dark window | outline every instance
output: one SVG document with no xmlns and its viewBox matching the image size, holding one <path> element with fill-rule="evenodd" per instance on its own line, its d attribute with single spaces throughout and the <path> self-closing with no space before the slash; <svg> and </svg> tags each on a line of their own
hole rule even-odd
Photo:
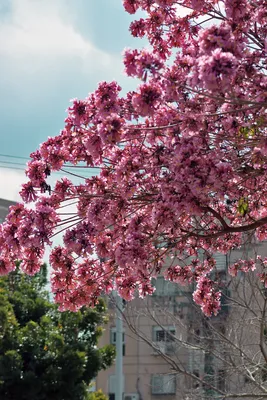
<svg viewBox="0 0 267 400">
<path fill-rule="evenodd" d="M 152 395 L 169 394 L 175 394 L 176 392 L 176 376 L 172 374 L 168 374 L 170 375 L 152 375 L 152 385 L 151 389 Z"/>
<path fill-rule="evenodd" d="M 112 345 L 116 346 L 116 331 L 115 329 L 117 328 L 111 328 L 110 336 L 110 340 L 111 344 L 114 344 Z M 124 357 L 126 353 L 125 340 L 125 334 L 123 331 L 122 336 L 123 346 L 122 351 Z"/>
<path fill-rule="evenodd" d="M 192 377 L 193 381 L 193 385 L 192 385 L 194 389 L 200 388 L 199 387 L 200 385 L 198 380 L 197 380 L 193 378 Z M 193 374 L 195 377 L 199 378 L 199 371 L 195 370 L 194 369 Z"/>
<path fill-rule="evenodd" d="M 222 391 L 226 390 L 225 389 L 225 383 L 226 377 L 225 370 L 221 369 L 219 370 L 218 371 L 217 388 Z"/>
<path fill-rule="evenodd" d="M 171 329 L 165 328 L 167 329 L 155 329 L 154 332 L 154 340 L 157 342 L 172 342 L 174 341 L 175 329 Z"/>
</svg>

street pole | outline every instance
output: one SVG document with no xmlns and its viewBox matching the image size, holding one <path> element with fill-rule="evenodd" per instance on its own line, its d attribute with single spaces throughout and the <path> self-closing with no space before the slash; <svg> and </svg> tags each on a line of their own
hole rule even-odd
<svg viewBox="0 0 267 400">
<path fill-rule="evenodd" d="M 116 292 L 116 361 L 115 365 L 116 379 L 116 385 L 115 400 L 123 400 L 123 324 L 121 312 L 122 312 L 122 308 L 123 306 L 121 297 Z"/>
</svg>

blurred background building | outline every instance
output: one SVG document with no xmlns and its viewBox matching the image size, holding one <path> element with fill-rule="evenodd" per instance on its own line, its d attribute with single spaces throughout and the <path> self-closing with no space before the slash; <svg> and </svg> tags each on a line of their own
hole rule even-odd
<svg viewBox="0 0 267 400">
<path fill-rule="evenodd" d="M 1 224 L 4 220 L 7 214 L 8 214 L 9 206 L 17 204 L 15 203 L 17 202 L 7 200 L 5 199 L 1 199 L 0 197 L 0 222 Z"/>
</svg>

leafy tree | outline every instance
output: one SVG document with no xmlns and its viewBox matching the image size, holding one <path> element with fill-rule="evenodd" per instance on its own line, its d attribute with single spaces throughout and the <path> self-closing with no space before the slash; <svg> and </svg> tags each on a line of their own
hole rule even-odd
<svg viewBox="0 0 267 400">
<path fill-rule="evenodd" d="M 85 400 L 87 395 L 89 383 L 96 375 L 100 369 L 110 366 L 114 357 L 114 351 L 112 347 L 108 346 L 98 349 L 96 345 L 101 334 L 101 325 L 106 322 L 105 305 L 101 299 L 94 309 L 82 308 L 78 313 L 65 312 L 61 313 L 57 310 L 57 306 L 50 301 L 48 294 L 45 290 L 46 280 L 46 269 L 45 267 L 34 277 L 28 277 L 17 271 L 13 272 L 7 277 L 2 277 L 0 281 L 0 398 L 11 400 L 34 400 L 38 399 L 65 400 Z"/>
<path fill-rule="evenodd" d="M 87 400 L 108 400 L 108 397 L 105 395 L 104 394 L 101 390 L 99 390 L 96 392 L 90 393 Z"/>
<path fill-rule="evenodd" d="M 26 170 L 29 181 L 23 185 L 21 196 L 24 203 L 35 202 L 33 210 L 21 204 L 12 208 L 0 234 L 2 251 L 0 268 L 3 274 L 13 269 L 14 259 L 22 259 L 21 268 L 29 274 L 35 273 L 40 267 L 45 246 L 57 232 L 66 229 L 63 246 L 54 248 L 51 253 L 51 264 L 53 269 L 52 286 L 57 301 L 66 309 L 76 309 L 87 304 L 93 304 L 103 291 L 109 292 L 114 286 L 125 299 L 132 299 L 138 291 L 142 297 L 152 292 L 151 277 L 163 272 L 167 259 L 170 267 L 164 272 L 167 279 L 180 282 L 196 281 L 195 301 L 207 316 L 218 313 L 221 295 L 209 273 L 216 268 L 216 261 L 211 255 L 216 252 L 226 253 L 251 238 L 262 241 L 267 239 L 266 166 L 267 147 L 266 130 L 267 79 L 266 74 L 266 46 L 267 20 L 265 2 L 260 0 L 124 0 L 123 4 L 129 14 L 142 10 L 145 17 L 131 23 L 130 30 L 134 37 L 146 37 L 152 49 L 126 50 L 124 56 L 125 70 L 128 76 L 140 79 L 141 83 L 136 90 L 120 96 L 121 87 L 115 82 L 103 82 L 84 100 L 74 100 L 60 135 L 50 138 L 33 154 Z M 234 275 L 239 269 L 244 272 L 255 269 L 255 261 L 239 260 L 231 270 Z M 72 181 L 64 177 L 50 188 L 48 176 L 58 170 L 69 173 Z M 95 176 L 88 177 L 81 171 L 96 167 Z M 64 212 L 69 201 L 76 206 L 76 211 Z M 263 267 L 261 280 L 267 284 L 267 273 Z M 204 249 L 203 258 L 198 257 L 198 249 Z"/>
</svg>

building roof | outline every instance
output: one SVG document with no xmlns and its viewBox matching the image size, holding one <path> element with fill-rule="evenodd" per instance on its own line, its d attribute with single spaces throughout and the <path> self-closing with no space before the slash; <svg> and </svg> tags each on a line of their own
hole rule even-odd
<svg viewBox="0 0 267 400">
<path fill-rule="evenodd" d="M 15 205 L 17 202 L 5 199 L 0 198 L 0 206 L 5 207 L 9 207 L 11 205 Z"/>
</svg>

